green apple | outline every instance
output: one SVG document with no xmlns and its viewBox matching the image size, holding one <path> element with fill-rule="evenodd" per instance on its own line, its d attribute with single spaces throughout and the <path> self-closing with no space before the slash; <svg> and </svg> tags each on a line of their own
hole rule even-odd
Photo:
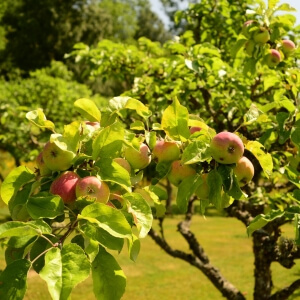
<svg viewBox="0 0 300 300">
<path fill-rule="evenodd" d="M 112 159 L 121 166 L 129 172 L 127 173 L 131 173 L 131 166 L 127 160 L 123 158 L 119 157 L 117 158 Z"/>
<path fill-rule="evenodd" d="M 281 47 L 282 51 L 286 57 L 287 57 L 295 51 L 295 45 L 293 41 L 289 40 L 282 40 L 281 43 Z"/>
<path fill-rule="evenodd" d="M 180 160 L 176 160 L 172 162 L 170 172 L 169 170 L 168 176 L 167 176 L 169 180 L 173 185 L 178 186 L 181 182 L 185 178 L 190 176 L 196 174 L 196 172 L 194 168 L 189 165 L 183 164 L 182 164 Z"/>
<path fill-rule="evenodd" d="M 245 185 L 251 181 L 254 175 L 254 167 L 252 163 L 247 157 L 243 156 L 237 163 L 233 170 L 236 176 L 240 186 L 244 186 Z"/>
<path fill-rule="evenodd" d="M 270 49 L 268 54 L 266 55 L 265 60 L 267 65 L 272 68 L 276 66 L 280 63 L 281 59 L 281 56 L 279 52 L 275 49 Z"/>
<path fill-rule="evenodd" d="M 76 199 L 76 185 L 78 181 L 81 178 L 74 172 L 70 171 L 66 171 L 66 172 L 61 173 L 58 178 L 55 179 L 52 183 L 50 187 L 50 193 L 51 193 L 55 195 L 59 195 L 65 203 L 71 203 L 75 201 Z"/>
<path fill-rule="evenodd" d="M 42 176 L 47 176 L 52 174 L 52 172 L 46 165 L 43 159 L 43 152 L 40 152 L 36 159 L 36 163 L 38 170 L 39 174 Z"/>
<path fill-rule="evenodd" d="M 129 147 L 125 149 L 124 154 L 125 159 L 127 160 L 133 169 L 143 169 L 149 165 L 151 161 L 151 157 L 149 148 L 146 144 L 142 143 L 140 144 L 140 148 L 141 149 L 137 150 L 134 148 Z"/>
<path fill-rule="evenodd" d="M 243 156 L 244 150 L 244 146 L 242 141 L 236 134 L 229 132 L 221 132 L 214 136 L 214 137 L 211 142 L 210 146 L 211 152 L 212 157 L 218 162 L 222 164 L 230 164 L 237 163 L 239 159 Z"/>
<path fill-rule="evenodd" d="M 195 193 L 198 198 L 203 200 L 207 200 L 209 196 L 209 187 L 207 181 L 207 179 L 208 173 L 203 173 L 201 176 L 201 177 L 203 181 L 200 186 L 196 189 Z"/>
<path fill-rule="evenodd" d="M 94 199 L 99 202 L 103 203 L 107 203 L 109 199 L 110 194 L 110 190 L 107 184 L 104 182 L 100 180 L 95 176 L 88 176 L 83 178 L 79 179 L 76 185 L 76 197 L 86 197 L 90 199 Z"/>
<path fill-rule="evenodd" d="M 75 153 L 59 148 L 56 144 L 51 142 L 47 142 L 43 150 L 43 160 L 46 165 L 50 170 L 55 171 L 63 171 L 68 169 L 72 166 L 72 162 L 75 156 Z"/>
<path fill-rule="evenodd" d="M 170 141 L 160 140 L 159 142 L 158 140 L 154 147 L 152 153 L 154 159 L 155 156 L 158 160 L 158 162 L 165 161 L 171 161 L 178 160 L 180 155 L 180 150 L 176 142 Z"/>
<path fill-rule="evenodd" d="M 270 38 L 270 36 L 269 32 L 266 28 L 262 27 L 254 33 L 253 38 L 253 39 L 255 43 L 264 44 L 268 42 Z"/>
</svg>

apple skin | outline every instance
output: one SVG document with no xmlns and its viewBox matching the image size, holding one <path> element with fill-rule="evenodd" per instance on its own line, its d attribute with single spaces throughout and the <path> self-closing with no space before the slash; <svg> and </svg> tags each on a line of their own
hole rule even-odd
<svg viewBox="0 0 300 300">
<path fill-rule="evenodd" d="M 243 35 L 248 38 L 252 38 L 251 37 L 253 34 L 253 32 L 250 33 L 249 31 L 251 28 L 252 27 L 257 25 L 258 24 L 257 21 L 253 20 L 249 20 L 247 21 L 243 24 L 242 31 Z"/>
<path fill-rule="evenodd" d="M 109 199 L 110 194 L 110 190 L 107 184 L 104 182 L 100 180 L 95 176 L 86 176 L 88 177 L 80 178 L 78 181 L 76 185 L 76 197 L 83 197 L 94 198 L 99 202 L 103 203 L 107 203 Z"/>
<path fill-rule="evenodd" d="M 160 140 L 159 142 L 158 140 L 154 147 L 152 153 L 154 158 L 155 156 L 158 160 L 158 162 L 165 161 L 171 161 L 178 160 L 180 155 L 180 150 L 178 146 L 175 142 Z"/>
<path fill-rule="evenodd" d="M 119 157 L 117 158 L 112 159 L 121 166 L 129 172 L 127 173 L 131 173 L 131 166 L 127 160 L 123 158 Z"/>
<path fill-rule="evenodd" d="M 253 39 L 255 43 L 264 44 L 268 42 L 270 38 L 270 35 L 267 29 L 263 27 L 262 26 L 259 30 L 254 33 Z"/>
<path fill-rule="evenodd" d="M 239 183 L 240 188 L 241 187 L 249 183 L 252 179 L 254 175 L 254 167 L 252 163 L 247 157 L 243 156 L 237 163 L 233 170 L 236 176 Z"/>
<path fill-rule="evenodd" d="M 139 151 L 133 148 L 129 147 L 125 149 L 124 154 L 125 159 L 127 160 L 133 169 L 143 169 L 149 165 L 151 161 L 150 151 L 148 146 L 146 144 L 142 143 L 141 142 Z"/>
<path fill-rule="evenodd" d="M 43 159 L 43 152 L 40 152 L 36 159 L 36 164 L 39 171 L 39 174 L 42 176 L 47 176 L 52 174 L 52 172 L 46 165 Z"/>
<path fill-rule="evenodd" d="M 201 127 L 193 126 L 192 127 L 191 126 L 189 130 L 192 135 L 194 133 L 200 131 L 203 129 Z"/>
<path fill-rule="evenodd" d="M 243 156 L 244 150 L 244 146 L 242 141 L 236 134 L 229 132 L 221 132 L 214 136 L 214 137 L 211 142 L 210 146 L 211 152 L 212 157 L 218 162 L 222 164 L 230 164 L 237 163 L 242 156 Z"/>
<path fill-rule="evenodd" d="M 75 156 L 75 154 L 74 153 L 69 151 L 65 151 L 58 147 L 55 143 L 47 142 L 43 150 L 43 160 L 48 168 L 53 171 L 64 171 L 68 169 L 72 166 L 72 162 Z"/>
<path fill-rule="evenodd" d="M 285 56 L 289 56 L 290 54 L 294 52 L 295 48 L 295 45 L 293 41 L 289 40 L 282 40 L 281 42 L 281 46 L 282 50 L 285 55 Z"/>
<path fill-rule="evenodd" d="M 50 193 L 54 194 L 55 195 L 59 195 L 62 199 L 64 203 L 71 203 L 75 201 L 76 199 L 76 185 L 78 181 L 81 178 L 74 172 L 70 171 L 66 171 L 66 172 L 61 173 L 58 178 L 55 179 L 52 183 L 50 187 Z"/>
<path fill-rule="evenodd" d="M 272 49 L 268 51 L 270 52 L 269 53 L 266 57 L 266 62 L 268 66 L 272 68 L 276 66 L 280 63 L 281 59 L 281 55 L 280 55 L 279 51 L 275 50 L 277 49 Z"/>
<path fill-rule="evenodd" d="M 207 200 L 209 196 L 209 187 L 207 183 L 207 179 L 208 173 L 203 173 L 201 176 L 201 177 L 203 181 L 201 185 L 197 188 L 195 192 L 196 196 L 200 199 Z"/>
<path fill-rule="evenodd" d="M 169 170 L 168 177 L 169 180 L 173 185 L 178 186 L 181 182 L 182 180 L 189 176 L 196 174 L 196 172 L 194 168 L 193 168 L 189 165 L 181 164 L 181 162 L 180 160 L 176 160 L 172 162 L 170 172 Z"/>
</svg>

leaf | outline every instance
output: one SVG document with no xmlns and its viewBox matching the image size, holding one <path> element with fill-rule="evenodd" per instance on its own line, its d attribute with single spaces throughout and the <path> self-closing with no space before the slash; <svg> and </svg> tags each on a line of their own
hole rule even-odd
<svg viewBox="0 0 300 300">
<path fill-rule="evenodd" d="M 61 198 L 58 196 L 48 195 L 38 194 L 28 199 L 27 206 L 28 212 L 33 219 L 37 219 L 46 218 L 52 219 L 56 218 L 56 217 L 64 214 L 64 204 Z"/>
<path fill-rule="evenodd" d="M 209 187 L 209 201 L 219 210 L 223 208 L 222 199 L 222 183 L 223 183 L 221 175 L 219 174 L 217 170 L 213 170 L 209 172 L 207 178 L 207 183 Z"/>
<path fill-rule="evenodd" d="M 260 116 L 264 114 L 264 112 L 258 109 L 256 105 L 252 103 L 249 109 L 244 116 L 244 121 L 243 125 L 248 125 L 256 121 L 259 117 Z"/>
<path fill-rule="evenodd" d="M 137 259 L 138 255 L 140 251 L 140 248 L 141 244 L 139 238 L 134 235 L 132 235 L 132 240 L 129 239 L 128 242 L 128 247 L 130 258 L 131 260 L 135 262 Z"/>
<path fill-rule="evenodd" d="M 78 220 L 86 220 L 93 224 L 105 230 L 110 234 L 115 237 L 122 238 L 131 238 L 132 231 L 130 226 L 122 212 L 102 203 L 95 203 L 85 207 L 82 211 L 80 215 L 78 215 Z"/>
<path fill-rule="evenodd" d="M 43 110 L 40 108 L 39 108 L 36 110 L 31 111 L 26 114 L 26 118 L 33 124 L 40 128 L 48 129 L 52 131 L 54 131 L 55 127 L 54 123 L 46 119 L 46 117 L 44 114 Z"/>
<path fill-rule="evenodd" d="M 285 213 L 284 211 L 278 210 L 273 210 L 268 214 L 267 215 L 261 214 L 257 216 L 252 220 L 247 228 L 247 231 L 249 237 L 254 231 L 255 231 L 263 227 L 270 222 L 278 218 L 282 217 Z"/>
<path fill-rule="evenodd" d="M 272 173 L 273 167 L 273 162 L 272 157 L 269 153 L 265 153 L 264 148 L 264 146 L 260 143 L 256 141 L 248 141 L 246 145 L 245 144 L 245 149 L 249 150 L 257 159 L 259 162 L 267 178 L 269 178 Z"/>
<path fill-rule="evenodd" d="M 210 150 L 210 143 L 206 137 L 202 136 L 201 137 L 202 139 L 197 140 L 193 141 L 184 149 L 181 160 L 183 164 L 191 164 L 199 162 L 202 162 L 209 159 L 211 157 Z"/>
<path fill-rule="evenodd" d="M 131 192 L 131 184 L 130 175 L 128 171 L 123 167 L 121 166 L 116 162 L 111 159 L 100 159 L 95 165 L 99 167 L 100 169 L 99 174 L 102 180 L 116 183 L 125 189 L 126 191 Z"/>
<path fill-rule="evenodd" d="M 27 287 L 27 275 L 29 270 L 31 266 L 31 262 L 25 259 L 19 259 L 6 266 L 6 267 L 0 275 L 0 300 L 21 300 L 24 298 Z"/>
<path fill-rule="evenodd" d="M 268 8 L 271 9 L 275 7 L 276 5 L 280 0 L 268 0 Z"/>
<path fill-rule="evenodd" d="M 300 151 L 300 127 L 298 127 L 292 132 L 291 137 L 291 139 L 293 143 L 295 143 L 299 149 Z"/>
<path fill-rule="evenodd" d="M 239 37 L 235 44 L 234 45 L 231 50 L 231 55 L 232 57 L 236 57 L 236 56 L 239 51 L 245 44 L 247 40 L 247 39 L 243 37 Z"/>
<path fill-rule="evenodd" d="M 77 111 L 85 118 L 89 121 L 94 122 L 100 122 L 101 118 L 101 113 L 97 106 L 96 105 L 92 100 L 84 98 L 83 98 L 76 100 L 74 103 L 75 110 Z"/>
<path fill-rule="evenodd" d="M 139 238 L 145 238 L 151 228 L 153 219 L 153 217 L 151 209 L 149 205 L 142 195 L 137 193 L 127 193 L 123 195 L 123 198 L 128 201 L 128 212 L 132 214 L 134 219 L 134 222 L 139 232 Z"/>
<path fill-rule="evenodd" d="M 190 135 L 190 132 L 188 128 L 188 124 L 189 116 L 187 108 L 181 105 L 180 104 L 177 98 L 175 98 L 172 104 L 173 105 L 168 106 L 164 112 L 163 113 L 162 118 L 161 125 L 163 129 L 167 134 L 170 137 L 175 140 L 186 141 Z"/>
<path fill-rule="evenodd" d="M 283 11 L 294 12 L 298 11 L 293 7 L 289 5 L 291 4 L 285 3 L 284 3 L 280 5 L 276 8 L 276 11 Z"/>
<path fill-rule="evenodd" d="M 8 176 L 6 177 L 1 186 L 1 197 L 3 201 L 7 204 L 16 194 L 19 189 L 24 185 L 29 182 L 35 177 L 34 173 L 25 166 L 20 166 L 10 172 Z"/>
<path fill-rule="evenodd" d="M 41 231 L 37 228 L 35 226 L 31 226 L 30 223 L 21 222 L 17 221 L 12 221 L 1 224 L 0 225 L 0 238 L 10 237 L 15 236 L 33 236 L 40 235 Z"/>
<path fill-rule="evenodd" d="M 123 271 L 113 256 L 100 246 L 99 251 L 97 255 L 92 264 L 93 289 L 97 300 L 119 300 L 123 295 L 125 291 L 126 283 L 126 277 Z"/>
<path fill-rule="evenodd" d="M 68 300 L 73 288 L 79 283 L 86 279 L 89 275 L 91 266 L 84 252 L 81 247 L 76 244 L 71 243 L 63 247 L 61 251 L 57 248 L 53 248 L 46 253 L 45 258 L 45 264 L 43 268 L 40 273 L 41 278 L 46 281 L 48 286 L 49 292 L 53 300 Z"/>
<path fill-rule="evenodd" d="M 299 189 L 300 187 L 300 172 L 297 171 L 297 169 L 291 166 L 285 166 L 285 173 L 289 180 L 291 182 L 297 186 Z"/>
<path fill-rule="evenodd" d="M 300 214 L 295 214 L 295 241 L 296 245 L 298 245 L 299 247 L 300 243 Z"/>
</svg>

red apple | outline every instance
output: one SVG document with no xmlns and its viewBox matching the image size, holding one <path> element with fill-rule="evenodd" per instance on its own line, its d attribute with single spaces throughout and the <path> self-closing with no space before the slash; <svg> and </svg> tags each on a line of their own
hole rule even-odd
<svg viewBox="0 0 300 300">
<path fill-rule="evenodd" d="M 63 150 L 56 145 L 56 144 L 51 142 L 47 142 L 43 150 L 43 160 L 48 168 L 53 171 L 63 171 L 68 169 L 72 166 L 72 162 L 75 156 L 73 152 L 65 150 Z"/>
<path fill-rule="evenodd" d="M 268 42 L 270 38 L 270 35 L 267 29 L 263 27 L 260 28 L 260 29 L 255 32 L 253 38 L 254 42 L 261 44 L 264 44 Z"/>
<path fill-rule="evenodd" d="M 97 199 L 95 200 L 102 203 L 106 203 L 109 199 L 110 194 L 110 190 L 107 184 L 104 182 L 100 180 L 95 176 L 88 176 L 83 178 L 79 179 L 76 185 L 76 194 L 77 198 L 80 197 L 86 197 L 92 199 Z"/>
<path fill-rule="evenodd" d="M 214 136 L 214 137 L 211 142 L 210 149 L 211 147 L 211 154 L 214 159 L 218 162 L 224 164 L 230 164 L 237 163 L 240 158 L 242 157 L 244 150 L 244 146 L 242 141 L 236 134 L 229 132 L 221 132 Z"/>
<path fill-rule="evenodd" d="M 55 195 L 59 195 L 65 203 L 70 203 L 75 201 L 76 199 L 76 191 L 75 193 L 77 183 L 80 178 L 75 172 L 69 171 L 67 171 L 59 175 L 59 177 L 55 179 L 52 183 L 50 187 L 50 193 L 54 194 Z"/>
<path fill-rule="evenodd" d="M 128 161 L 123 158 L 119 157 L 117 158 L 113 158 L 115 159 L 113 160 L 121 166 L 129 172 L 127 173 L 131 173 L 131 167 Z"/>
<path fill-rule="evenodd" d="M 142 169 L 149 165 L 151 161 L 150 151 L 147 145 L 143 143 L 141 143 L 139 151 L 134 148 L 129 147 L 125 149 L 124 156 L 125 158 L 129 163 L 133 169 Z"/>
<path fill-rule="evenodd" d="M 236 176 L 240 186 L 244 186 L 245 185 L 251 181 L 254 175 L 254 167 L 252 163 L 247 157 L 243 156 L 237 163 L 233 170 Z"/>
<path fill-rule="evenodd" d="M 157 158 L 159 162 L 164 161 L 171 161 L 178 160 L 180 155 L 180 150 L 176 142 L 170 141 L 160 140 L 159 142 L 158 140 L 154 147 L 152 153 L 154 155 L 152 156 Z"/>
<path fill-rule="evenodd" d="M 270 51 L 269 49 L 269 54 L 267 55 L 265 59 L 266 59 L 266 62 L 268 66 L 272 68 L 273 67 L 277 66 L 280 62 L 281 61 L 281 57 L 280 53 L 276 50 L 275 49 L 271 49 Z"/>
<path fill-rule="evenodd" d="M 285 56 L 289 56 L 290 54 L 294 52 L 295 48 L 295 45 L 293 41 L 289 40 L 282 40 L 281 42 L 281 46 L 282 50 L 285 55 Z"/>
<path fill-rule="evenodd" d="M 209 187 L 207 183 L 207 179 L 208 173 L 203 173 L 201 176 L 203 181 L 200 186 L 196 189 L 195 193 L 198 198 L 201 199 L 205 200 L 208 199 L 209 195 Z"/>
<path fill-rule="evenodd" d="M 52 174 L 52 172 L 46 165 L 43 159 L 43 152 L 40 152 L 36 159 L 36 164 L 39 171 L 39 174 L 42 176 L 47 176 Z"/>
<path fill-rule="evenodd" d="M 173 185 L 178 186 L 181 182 L 182 180 L 189 176 L 196 174 L 196 172 L 194 168 L 189 165 L 183 164 L 182 164 L 180 160 L 176 160 L 172 162 L 170 172 L 169 170 L 168 177 L 169 180 Z"/>
</svg>

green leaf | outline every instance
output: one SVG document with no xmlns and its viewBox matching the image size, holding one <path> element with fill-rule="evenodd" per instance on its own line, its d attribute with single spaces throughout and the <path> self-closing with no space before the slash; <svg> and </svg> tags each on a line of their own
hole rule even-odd
<svg viewBox="0 0 300 300">
<path fill-rule="evenodd" d="M 278 218 L 282 217 L 285 213 L 284 211 L 278 210 L 273 210 L 268 214 L 267 215 L 261 214 L 257 216 L 252 220 L 247 228 L 247 232 L 249 236 L 255 231 L 263 227 L 270 222 Z"/>
<path fill-rule="evenodd" d="M 289 5 L 291 4 L 284 3 L 280 5 L 279 5 L 276 10 L 277 11 L 283 11 L 294 12 L 298 11 L 293 7 Z"/>
<path fill-rule="evenodd" d="M 200 138 L 196 140 L 191 142 L 184 150 L 182 155 L 182 159 L 181 159 L 183 164 L 191 164 L 208 160 L 211 156 L 210 151 L 210 142 L 209 142 L 207 137 L 205 136 L 201 136 Z"/>
<path fill-rule="evenodd" d="M 121 299 L 125 291 L 126 283 L 126 277 L 123 271 L 113 256 L 100 246 L 98 254 L 92 264 L 92 273 L 94 294 L 95 294 L 97 300 L 117 300 Z"/>
<path fill-rule="evenodd" d="M 163 113 L 162 118 L 161 125 L 163 129 L 167 134 L 170 137 L 175 140 L 186 141 L 190 135 L 190 132 L 188 128 L 188 124 L 189 116 L 187 108 L 181 105 L 180 104 L 177 98 L 175 98 L 172 104 L 173 105 L 168 106 L 164 112 Z"/>
<path fill-rule="evenodd" d="M 26 118 L 33 124 L 40 128 L 47 129 L 54 131 L 55 127 L 54 123 L 46 119 L 46 117 L 44 114 L 43 110 L 40 108 L 39 108 L 36 110 L 31 111 L 26 114 Z"/>
<path fill-rule="evenodd" d="M 269 178 L 272 173 L 273 167 L 273 162 L 272 157 L 269 153 L 265 153 L 264 148 L 264 146 L 260 143 L 256 141 L 248 141 L 246 145 L 245 144 L 245 149 L 249 150 L 257 159 L 259 162 L 267 178 Z"/>
<path fill-rule="evenodd" d="M 28 199 L 27 206 L 28 212 L 33 219 L 37 219 L 46 218 L 53 219 L 56 217 L 64 214 L 64 204 L 62 200 L 59 196 L 38 194 Z"/>
<path fill-rule="evenodd" d="M 234 45 L 231 50 L 231 55 L 232 57 L 236 57 L 236 56 L 239 51 L 245 44 L 247 40 L 247 39 L 243 37 L 239 37 L 235 44 Z"/>
<path fill-rule="evenodd" d="M 244 116 L 244 125 L 248 125 L 256 121 L 259 117 L 260 116 L 264 114 L 264 112 L 258 109 L 256 105 L 252 103 L 249 109 Z"/>
<path fill-rule="evenodd" d="M 292 142 L 296 144 L 300 151 L 300 127 L 296 127 L 298 128 L 294 128 L 296 129 L 292 132 L 291 137 Z"/>
<path fill-rule="evenodd" d="M 57 248 L 53 248 L 46 253 L 45 258 L 45 264 L 43 268 L 40 273 L 41 278 L 46 281 L 48 286 L 49 292 L 53 300 L 65 300 L 70 299 L 69 297 L 71 293 L 73 288 L 79 283 L 86 279 L 89 275 L 91 266 L 84 252 L 81 247 L 76 244 L 71 243 L 63 247 L 61 251 Z"/>
<path fill-rule="evenodd" d="M 99 174 L 102 180 L 111 182 L 116 183 L 125 189 L 126 191 L 131 192 L 131 184 L 130 175 L 128 171 L 117 163 L 111 159 L 100 159 L 95 165 L 99 167 L 100 169 Z"/>
<path fill-rule="evenodd" d="M 24 298 L 27 287 L 27 275 L 29 270 L 31 266 L 31 262 L 25 259 L 19 259 L 6 266 L 6 267 L 0 275 L 0 300 L 21 300 Z"/>
<path fill-rule="evenodd" d="M 98 108 L 94 102 L 92 100 L 84 98 L 83 98 L 76 100 L 74 103 L 75 110 L 79 112 L 83 117 L 89 121 L 96 122 L 100 122 L 101 118 L 101 114 Z"/>
<path fill-rule="evenodd" d="M 35 226 L 31 226 L 30 223 L 26 223 L 17 221 L 12 221 L 1 224 L 0 225 L 0 238 L 10 237 L 15 236 L 33 236 L 40 235 L 41 231 L 37 228 Z"/>
<path fill-rule="evenodd" d="M 145 126 L 143 122 L 141 121 L 136 121 L 130 124 L 130 129 L 133 130 L 137 130 L 141 131 L 145 130 Z"/>
<path fill-rule="evenodd" d="M 268 0 L 268 7 L 269 9 L 273 9 L 277 4 L 280 0 Z"/>
<path fill-rule="evenodd" d="M 223 208 L 222 189 L 222 185 L 223 183 L 221 175 L 219 174 L 217 170 L 213 170 L 209 172 L 207 178 L 207 183 L 209 187 L 209 197 L 210 203 L 211 203 L 219 210 Z"/>
<path fill-rule="evenodd" d="M 116 122 L 111 125 L 105 128 L 98 134 L 93 143 L 93 152 L 92 156 L 95 161 L 99 156 L 102 158 L 107 157 L 111 157 L 122 150 L 123 143 L 125 134 L 125 131 L 123 126 L 120 122 Z"/>
<path fill-rule="evenodd" d="M 137 259 L 138 255 L 140 251 L 140 244 L 141 244 L 139 239 L 133 233 L 132 238 L 132 240 L 127 240 L 128 242 L 128 247 L 130 258 L 131 260 L 135 262 Z"/>
<path fill-rule="evenodd" d="M 298 245 L 299 247 L 300 243 L 300 214 L 295 214 L 295 241 L 296 245 Z"/>
<path fill-rule="evenodd" d="M 122 238 L 131 238 L 132 233 L 131 228 L 125 217 L 122 212 L 102 203 L 95 203 L 90 205 L 89 205 L 84 208 L 81 213 L 78 217 L 79 221 L 83 219 L 88 221 L 93 224 L 105 230 L 110 234 L 115 237 Z"/>
<path fill-rule="evenodd" d="M 153 219 L 151 208 L 147 202 L 143 197 L 141 194 L 135 193 L 127 193 L 123 195 L 123 198 L 128 201 L 128 212 L 132 214 L 134 221 L 135 224 L 139 232 L 139 238 L 145 238 L 151 228 Z"/>
<path fill-rule="evenodd" d="M 300 187 L 300 172 L 297 171 L 297 169 L 291 166 L 285 166 L 285 173 L 289 180 L 291 182 L 297 186 L 299 189 Z"/>
<path fill-rule="evenodd" d="M 1 186 L 1 197 L 4 202 L 4 203 L 8 204 L 8 203 L 16 194 L 19 189 L 24 185 L 29 182 L 35 177 L 34 173 L 25 166 L 20 166 L 10 172 L 8 176 L 6 177 Z"/>
</svg>

